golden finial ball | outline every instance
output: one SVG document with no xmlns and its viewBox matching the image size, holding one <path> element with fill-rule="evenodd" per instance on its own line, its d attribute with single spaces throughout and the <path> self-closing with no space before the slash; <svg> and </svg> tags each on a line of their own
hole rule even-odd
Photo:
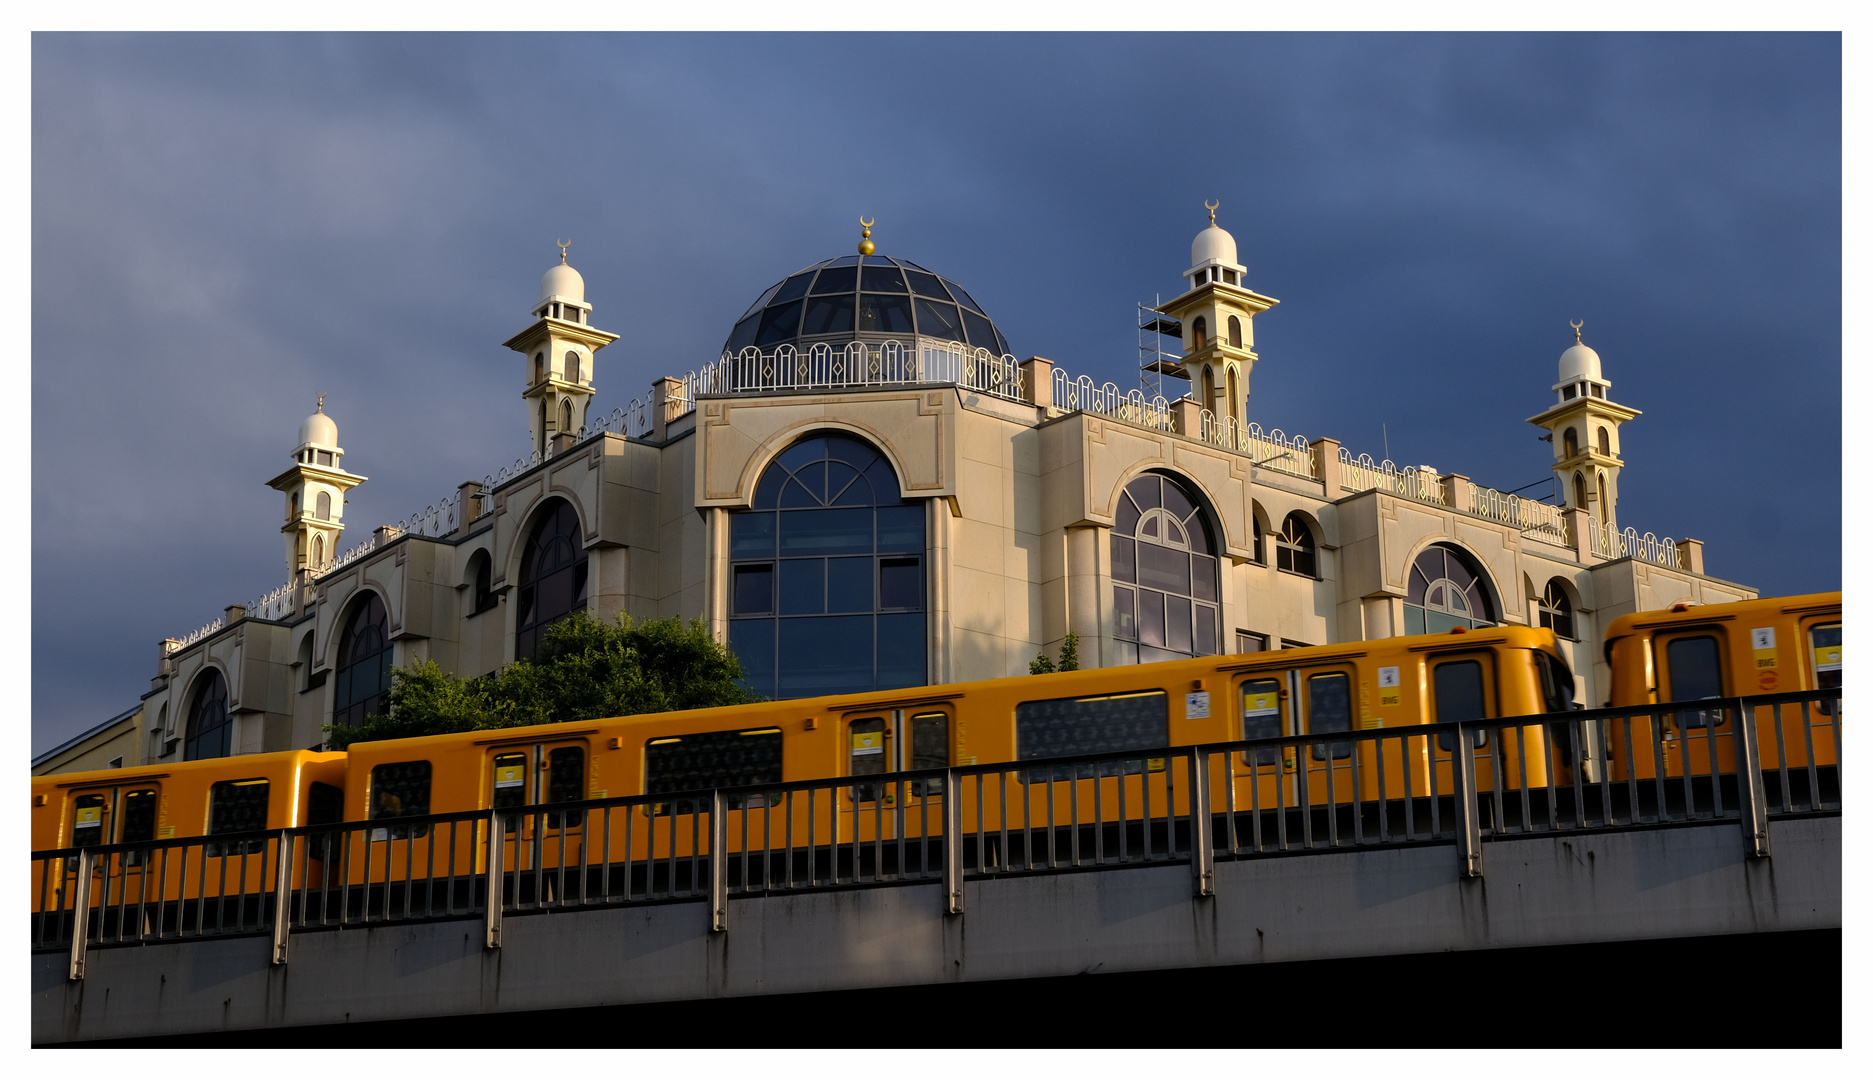
<svg viewBox="0 0 1873 1080">
<path fill-rule="evenodd" d="M 869 256 L 873 254 L 875 250 L 874 242 L 867 238 L 862 240 L 859 244 L 857 249 L 860 254 Z"/>
</svg>

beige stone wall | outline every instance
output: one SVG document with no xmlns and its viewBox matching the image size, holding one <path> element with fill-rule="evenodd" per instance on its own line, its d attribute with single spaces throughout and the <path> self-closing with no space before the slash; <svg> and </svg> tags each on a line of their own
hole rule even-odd
<svg viewBox="0 0 1873 1080">
<path fill-rule="evenodd" d="M 146 741 L 143 723 L 145 712 L 137 711 L 32 766 L 31 772 L 33 776 L 111 769 L 113 760 L 121 759 L 117 767 L 125 767 L 143 764 L 143 747 Z"/>
</svg>

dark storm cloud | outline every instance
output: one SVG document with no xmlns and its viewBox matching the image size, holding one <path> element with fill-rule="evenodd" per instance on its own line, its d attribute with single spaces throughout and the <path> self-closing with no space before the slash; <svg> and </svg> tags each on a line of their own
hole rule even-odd
<svg viewBox="0 0 1873 1080">
<path fill-rule="evenodd" d="M 1840 50 L 1837 36 L 1752 36 L 187 36 L 36 35 L 33 56 L 34 750 L 42 749 L 132 704 L 152 673 L 156 643 L 284 580 L 279 498 L 263 482 L 284 467 L 300 420 L 323 391 L 361 485 L 346 508 L 352 542 L 526 451 L 520 360 L 498 344 L 523 326 L 555 237 L 571 236 L 598 325 L 624 336 L 599 358 L 599 404 L 607 410 L 645 393 L 652 377 L 702 366 L 758 291 L 801 265 L 851 249 L 858 215 L 876 216 L 879 248 L 953 275 L 987 306 L 1020 351 L 1129 386 L 1136 344 L 1132 303 L 1177 291 L 1205 198 L 1219 198 L 1256 288 L 1284 302 L 1259 320 L 1251 418 L 1379 455 L 1383 423 L 1400 464 L 1429 463 L 1505 490 L 1547 477 L 1546 450 L 1523 420 L 1544 408 L 1570 318 L 1583 318 L 1619 400 L 1646 412 L 1625 429 L 1622 523 L 1706 541 L 1710 572 L 1779 594 L 1839 585 Z"/>
</svg>

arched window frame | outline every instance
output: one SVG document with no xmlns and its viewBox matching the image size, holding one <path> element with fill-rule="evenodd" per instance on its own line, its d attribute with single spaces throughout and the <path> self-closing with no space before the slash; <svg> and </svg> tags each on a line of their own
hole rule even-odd
<svg viewBox="0 0 1873 1080">
<path fill-rule="evenodd" d="M 560 403 L 559 428 L 561 432 L 569 433 L 573 431 L 573 406 L 570 398 L 563 398 Z"/>
<path fill-rule="evenodd" d="M 1119 496 L 1110 538 L 1118 663 L 1148 662 L 1217 654 L 1222 649 L 1221 622 L 1222 563 L 1218 539 L 1221 533 L 1195 486 L 1176 475 L 1148 471 L 1128 482 Z"/>
<path fill-rule="evenodd" d="M 1561 579 L 1555 578 L 1548 582 L 1541 597 L 1536 599 L 1540 626 L 1552 629 L 1558 637 L 1569 640 L 1576 640 L 1574 606 Z"/>
<path fill-rule="evenodd" d="M 1574 427 L 1570 426 L 1563 430 L 1563 455 L 1564 459 L 1570 459 L 1578 455 L 1579 451 L 1578 435 Z"/>
<path fill-rule="evenodd" d="M 1591 509 L 1588 503 L 1587 489 L 1583 475 L 1577 471 L 1573 478 L 1574 507 L 1581 509 Z"/>
<path fill-rule="evenodd" d="M 548 627 L 587 606 L 588 556 L 584 548 L 582 523 L 575 508 L 566 499 L 554 498 L 543 504 L 527 534 L 528 539 L 522 550 L 518 578 L 515 659 L 532 659 Z"/>
<path fill-rule="evenodd" d="M 1193 351 L 1204 349 L 1207 344 L 1208 330 L 1206 317 L 1199 315 L 1192 322 Z"/>
<path fill-rule="evenodd" d="M 233 752 L 233 717 L 228 709 L 229 693 L 225 677 L 219 668 L 210 666 L 198 680 L 191 695 L 186 727 L 183 760 L 190 761 L 230 756 Z"/>
<path fill-rule="evenodd" d="M 581 355 L 575 350 L 568 350 L 565 355 L 564 360 L 565 377 L 566 381 L 577 384 L 582 381 L 582 370 Z"/>
<path fill-rule="evenodd" d="M 366 590 L 350 609 L 339 636 L 334 678 L 333 726 L 347 727 L 361 724 L 369 715 L 382 715 L 389 709 L 385 698 L 391 685 L 395 645 L 390 640 L 387 605 L 375 590 Z"/>
<path fill-rule="evenodd" d="M 1477 628 L 1495 625 L 1499 622 L 1493 582 L 1487 572 L 1471 554 L 1451 544 L 1436 543 L 1429 546 L 1415 558 L 1407 571 L 1404 632 L 1408 634 L 1441 633 L 1456 627 Z"/>
<path fill-rule="evenodd" d="M 320 521 L 332 521 L 332 497 L 330 492 L 319 491 L 315 501 L 316 515 Z"/>
<path fill-rule="evenodd" d="M 1288 514 L 1276 539 L 1277 556 L 1276 561 L 1278 570 L 1312 578 L 1318 579 L 1317 545 L 1309 523 L 1299 512 Z"/>
<path fill-rule="evenodd" d="M 532 382 L 536 385 L 543 383 L 546 378 L 546 367 L 544 351 L 535 354 L 533 369 L 534 375 Z"/>
<path fill-rule="evenodd" d="M 470 556 L 466 576 L 470 591 L 470 615 L 477 615 L 498 606 L 498 598 L 491 588 L 492 570 L 492 559 L 487 550 L 478 550 Z"/>
<path fill-rule="evenodd" d="M 1242 325 L 1238 316 L 1230 315 L 1227 323 L 1228 333 L 1228 342 L 1231 347 L 1241 349 L 1243 345 Z"/>
<path fill-rule="evenodd" d="M 1611 456 L 1609 428 L 1600 425 L 1597 434 L 1597 448 L 1599 453 L 1604 456 Z"/>
</svg>

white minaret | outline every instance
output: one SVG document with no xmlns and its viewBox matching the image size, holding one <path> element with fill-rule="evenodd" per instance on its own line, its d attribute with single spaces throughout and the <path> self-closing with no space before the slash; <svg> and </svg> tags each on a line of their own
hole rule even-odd
<svg viewBox="0 0 1873 1080">
<path fill-rule="evenodd" d="M 1253 317 L 1275 306 L 1280 301 L 1256 293 L 1246 285 L 1246 267 L 1237 261 L 1237 245 L 1232 235 L 1215 224 L 1216 203 L 1205 203 L 1210 215 L 1209 224 L 1196 235 L 1191 246 L 1192 265 L 1182 275 L 1190 282 L 1190 289 L 1156 310 L 1182 322 L 1184 353 L 1181 370 L 1164 372 L 1191 379 L 1195 399 L 1212 414 L 1219 425 L 1232 420 L 1239 426 L 1245 418 L 1250 374 L 1257 357 L 1253 349 Z"/>
<path fill-rule="evenodd" d="M 323 566 L 336 556 L 343 528 L 342 519 L 346 493 L 368 478 L 347 472 L 342 466 L 343 449 L 339 447 L 336 424 L 322 410 L 324 395 L 319 396 L 317 410 L 302 423 L 293 466 L 267 483 L 287 495 L 286 518 L 281 530 L 285 536 L 289 577 Z"/>
<path fill-rule="evenodd" d="M 1614 403 L 1610 398 L 1610 382 L 1603 377 L 1600 355 L 1581 341 L 1582 321 L 1572 322 L 1576 342 L 1559 356 L 1558 380 L 1551 388 L 1557 403 L 1528 422 L 1549 430 L 1554 452 L 1553 469 L 1560 480 L 1565 506 L 1586 509 L 1594 522 L 1617 528 L 1618 482 L 1623 463 L 1620 454 L 1620 426 L 1641 414 L 1638 410 Z"/>
<path fill-rule="evenodd" d="M 594 357 L 597 351 L 618 338 L 590 326 L 591 305 L 585 302 L 583 277 L 566 262 L 568 242 L 561 242 L 561 263 L 550 268 L 541 280 L 541 299 L 532 312 L 537 321 L 504 344 L 526 356 L 523 398 L 528 404 L 533 448 L 544 457 L 551 452 L 556 435 L 580 430 L 586 422 L 586 410 L 594 391 Z"/>
</svg>

